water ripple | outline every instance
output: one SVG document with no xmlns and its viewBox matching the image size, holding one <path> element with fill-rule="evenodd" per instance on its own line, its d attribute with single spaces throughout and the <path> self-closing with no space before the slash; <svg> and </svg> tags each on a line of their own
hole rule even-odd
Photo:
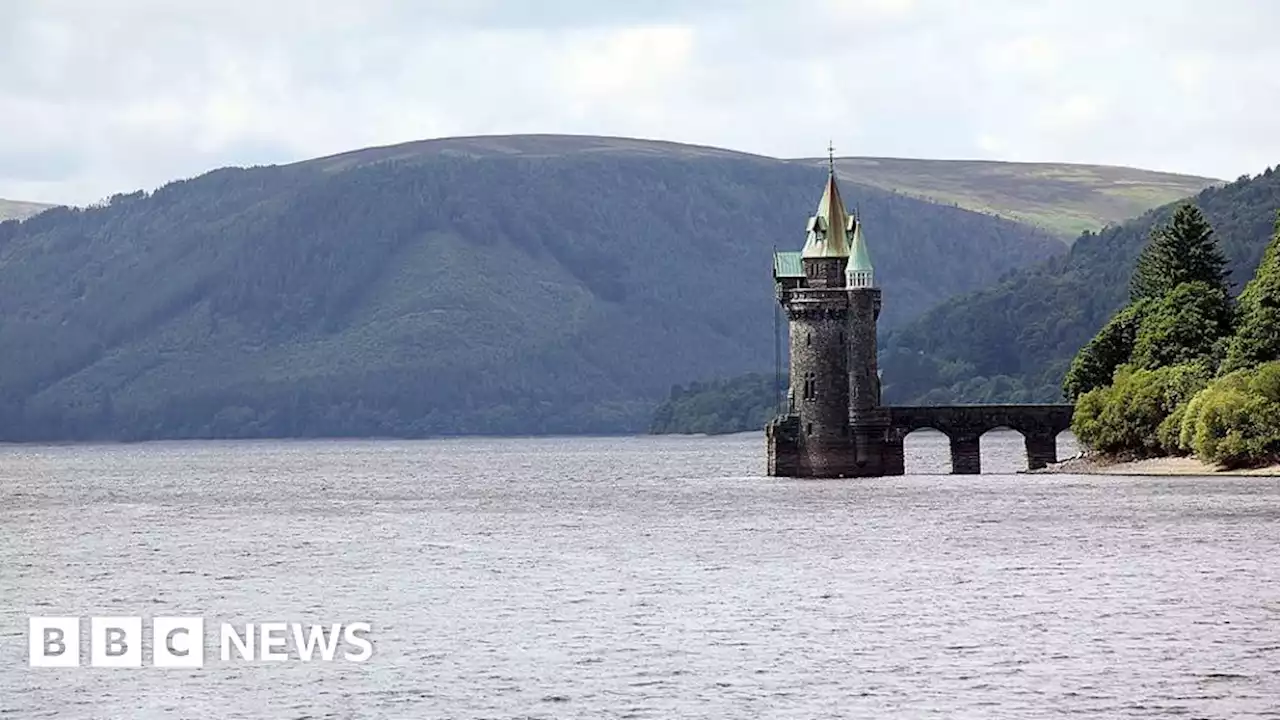
<svg viewBox="0 0 1280 720">
<path fill-rule="evenodd" d="M 923 434 L 908 438 L 908 467 L 923 474 L 874 480 L 809 481 L 763 478 L 761 437 L 205 443 L 0 448 L 0 717 L 202 717 L 374 718 L 1079 717 L 1084 718 L 1273 717 L 1280 704 L 1280 480 L 1273 478 L 1097 478 L 1009 475 L 1022 456 L 1019 436 L 995 433 L 984 438 L 984 466 L 1005 473 L 966 478 L 935 474 L 946 466 L 946 439 Z M 25 616 L 198 614 L 214 622 L 372 622 L 375 656 L 367 663 L 222 664 L 214 657 L 201 671 L 28 669 Z"/>
</svg>

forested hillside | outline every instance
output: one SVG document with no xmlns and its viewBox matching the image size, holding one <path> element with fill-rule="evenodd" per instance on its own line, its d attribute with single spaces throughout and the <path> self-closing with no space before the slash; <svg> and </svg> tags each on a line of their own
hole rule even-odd
<svg viewBox="0 0 1280 720">
<path fill-rule="evenodd" d="M 1031 269 L 1012 273 L 1003 282 L 939 306 L 905 326 L 888 332 L 879 365 L 884 369 L 886 401 L 897 403 L 1060 401 L 1061 380 L 1073 356 L 1128 298 L 1130 274 L 1153 226 L 1170 220 L 1174 206 L 1168 206 L 1121 225 L 1082 235 L 1067 254 Z M 1236 293 L 1253 273 L 1268 242 L 1280 197 L 1280 173 L 1269 169 L 1261 175 L 1203 191 L 1193 199 L 1211 223 L 1228 261 L 1230 283 Z M 886 305 L 893 301 L 886 290 Z"/>
<path fill-rule="evenodd" d="M 289 166 L 220 170 L 147 193 L 122 194 L 90 210 L 58 208 L 0 228 L 0 438 L 19 439 L 490 433 L 624 432 L 644 429 L 653 406 L 675 383 L 772 367 L 770 252 L 774 246 L 799 248 L 825 173 L 818 167 L 715 150 L 636 141 L 569 144 L 541 137 L 529 147 L 426 143 L 363 151 Z M 988 284 L 1014 268 L 1042 260 L 1061 247 L 1059 241 L 1017 223 L 868 188 L 847 187 L 845 199 L 860 206 L 887 298 L 883 323 L 891 327 L 954 294 Z"/>
<path fill-rule="evenodd" d="M 673 387 L 668 397 L 656 409 L 648 432 L 655 434 L 680 433 L 707 434 L 760 430 L 767 420 L 778 414 L 781 394 L 786 385 L 786 377 L 775 378 L 773 374 L 751 373 L 729 379 L 709 382 L 694 382 Z"/>
</svg>

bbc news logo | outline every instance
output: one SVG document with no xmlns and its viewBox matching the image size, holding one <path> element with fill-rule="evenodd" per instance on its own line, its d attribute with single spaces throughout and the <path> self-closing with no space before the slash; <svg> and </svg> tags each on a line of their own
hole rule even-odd
<svg viewBox="0 0 1280 720">
<path fill-rule="evenodd" d="M 304 625 L 300 623 L 268 622 L 237 625 L 221 622 L 217 634 L 218 656 L 222 662 L 252 661 L 275 662 L 302 661 L 334 661 L 365 662 L 372 656 L 371 627 L 368 622 L 322 625 Z M 206 642 L 204 618 L 198 617 L 153 617 L 145 636 L 143 617 L 89 617 L 89 665 L 96 667 L 143 667 L 143 642 L 149 642 L 153 667 L 198 668 L 205 664 L 206 648 L 216 644 Z M 29 657 L 31 667 L 75 667 L 81 664 L 81 617 L 38 617 L 29 617 Z"/>
</svg>

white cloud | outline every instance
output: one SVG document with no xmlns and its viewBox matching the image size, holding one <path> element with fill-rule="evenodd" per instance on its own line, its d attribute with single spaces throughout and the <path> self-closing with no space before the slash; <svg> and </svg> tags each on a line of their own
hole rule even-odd
<svg viewBox="0 0 1280 720">
<path fill-rule="evenodd" d="M 1174 59 L 1170 71 L 1177 86 L 1189 95 L 1198 95 L 1205 87 L 1209 72 L 1209 63 L 1205 58 L 1197 56 L 1185 56 Z"/>
<path fill-rule="evenodd" d="M 915 0 L 824 0 L 825 11 L 837 17 L 858 21 L 893 19 L 909 16 L 919 9 L 919 3 Z"/>
<path fill-rule="evenodd" d="M 656 137 L 782 156 L 821 155 L 829 138 L 845 154 L 1052 160 L 1124 164 L 1231 177 L 1280 162 L 1280 140 L 1269 123 L 1280 109 L 1280 49 L 1270 36 L 1280 23 L 1280 6 L 1246 0 L 1222 0 L 1211 14 L 1191 0 L 983 0 L 980 13 L 964 0 L 811 0 L 602 3 L 591 0 L 364 0 L 359 3 L 318 0 L 8 0 L 0 8 L 0 197 L 81 202 L 202 172 L 218 165 L 289 161 L 366 146 L 446 135 L 529 132 L 565 132 Z"/>
<path fill-rule="evenodd" d="M 994 158 L 999 158 L 1005 149 L 1005 142 L 998 137 L 988 134 L 981 134 L 977 140 L 978 147 L 985 153 Z"/>
<path fill-rule="evenodd" d="M 1092 131 L 1105 119 L 1103 106 L 1098 98 L 1084 94 L 1076 94 L 1054 103 L 1043 109 L 1040 114 L 1040 125 L 1049 131 L 1070 132 Z"/>
<path fill-rule="evenodd" d="M 595 113 L 608 115 L 619 110 L 649 121 L 661 120 L 668 101 L 686 81 L 692 70 L 690 63 L 695 41 L 695 31 L 690 27 L 666 26 L 581 31 L 569 34 L 555 64 L 556 92 L 573 100 L 572 110 L 578 119 L 584 119 Z"/>
<path fill-rule="evenodd" d="M 1062 52 L 1058 43 L 1042 35 L 1028 35 L 991 47 L 986 54 L 987 68 L 991 71 L 998 72 L 1021 73 L 1043 77 L 1055 75 L 1062 67 Z"/>
</svg>

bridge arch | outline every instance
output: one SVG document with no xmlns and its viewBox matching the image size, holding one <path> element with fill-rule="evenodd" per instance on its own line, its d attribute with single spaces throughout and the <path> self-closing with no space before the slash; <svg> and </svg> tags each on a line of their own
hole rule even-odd
<svg viewBox="0 0 1280 720">
<path fill-rule="evenodd" d="M 951 473 L 948 435 L 938 428 L 926 425 L 902 432 L 899 437 L 902 445 L 903 474 L 924 474 L 931 475 Z"/>
<path fill-rule="evenodd" d="M 981 472 L 981 437 L 991 430 L 1005 427 L 1018 432 L 1023 436 L 1028 468 L 1036 469 L 1057 461 L 1057 436 L 1070 426 L 1071 407 L 1060 405 L 970 405 L 939 407 L 890 407 L 890 439 L 900 445 L 904 437 L 918 429 L 933 428 L 948 436 L 952 474 L 977 474 Z"/>
</svg>

